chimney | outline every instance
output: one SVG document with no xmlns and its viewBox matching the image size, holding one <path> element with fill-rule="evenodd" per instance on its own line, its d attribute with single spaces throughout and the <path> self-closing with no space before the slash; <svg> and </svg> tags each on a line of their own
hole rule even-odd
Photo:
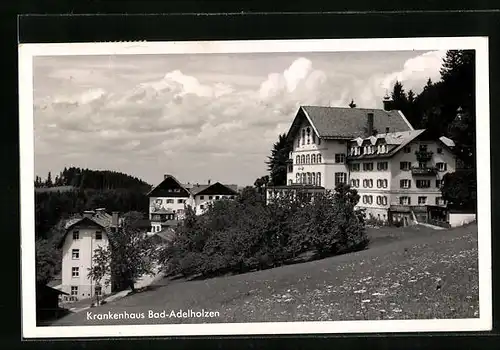
<svg viewBox="0 0 500 350">
<path fill-rule="evenodd" d="M 390 131 L 389 127 L 386 127 L 385 132 L 388 133 L 389 133 L 389 129 Z"/>
<path fill-rule="evenodd" d="M 211 180 L 209 178 L 208 180 L 208 185 L 212 184 L 211 183 Z"/>
<path fill-rule="evenodd" d="M 119 225 L 119 212 L 117 211 L 113 211 L 112 213 L 111 226 L 114 227 L 118 227 Z"/>
<path fill-rule="evenodd" d="M 393 101 L 391 97 L 387 95 L 386 95 L 383 100 L 383 107 L 385 111 L 391 111 L 393 108 Z"/>
<path fill-rule="evenodd" d="M 91 210 L 87 210 L 83 212 L 83 217 L 86 218 L 92 218 L 95 213 L 95 212 Z"/>
<path fill-rule="evenodd" d="M 369 137 L 373 135 L 374 125 L 374 114 L 370 112 L 368 113 L 367 114 L 367 137 Z"/>
</svg>

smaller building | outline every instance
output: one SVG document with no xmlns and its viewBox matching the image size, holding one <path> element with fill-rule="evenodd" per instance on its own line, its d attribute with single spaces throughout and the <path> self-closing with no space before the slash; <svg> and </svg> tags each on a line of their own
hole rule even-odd
<svg viewBox="0 0 500 350">
<path fill-rule="evenodd" d="M 42 321 L 59 317 L 63 313 L 64 309 L 60 308 L 59 305 L 60 296 L 69 294 L 43 284 L 36 284 L 36 317 L 37 321 Z"/>
<path fill-rule="evenodd" d="M 109 236 L 115 232 L 121 224 L 121 220 L 118 212 L 113 212 L 110 216 L 103 207 L 92 211 L 85 211 L 83 215 L 79 215 L 67 221 L 65 227 L 66 231 L 58 246 L 62 249 L 62 281 L 61 290 L 66 294 L 63 298 L 67 301 L 74 301 L 82 299 L 87 299 L 111 293 L 111 285 L 104 282 L 110 277 L 106 277 L 101 281 L 95 281 L 88 277 L 89 270 L 92 269 L 95 250 L 100 247 L 106 248 L 109 244 Z"/>
</svg>

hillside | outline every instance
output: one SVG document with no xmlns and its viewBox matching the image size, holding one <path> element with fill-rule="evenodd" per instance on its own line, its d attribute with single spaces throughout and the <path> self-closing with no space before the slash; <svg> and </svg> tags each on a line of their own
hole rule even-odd
<svg viewBox="0 0 500 350">
<path fill-rule="evenodd" d="M 103 190 L 122 189 L 136 190 L 146 192 L 150 190 L 152 186 L 139 178 L 124 173 L 107 170 L 98 170 L 86 169 L 75 167 L 66 168 L 57 175 L 55 177 L 49 172 L 45 180 L 38 176 L 35 179 L 35 188 L 77 188 Z"/>
<path fill-rule="evenodd" d="M 238 275 L 191 281 L 165 279 L 150 290 L 127 297 L 91 310 L 94 313 L 122 312 L 133 313 L 146 313 L 146 318 L 141 320 L 86 320 L 86 312 L 72 314 L 57 321 L 53 325 L 147 324 L 174 323 L 303 321 L 403 319 L 464 318 L 478 317 L 479 308 L 478 289 L 477 226 L 473 224 L 465 227 L 437 231 L 427 228 L 405 231 L 400 238 L 383 239 L 382 235 L 392 235 L 389 231 L 381 232 L 370 227 L 370 236 L 376 238 L 377 244 L 363 251 L 305 263 Z M 176 310 L 180 309 L 219 311 L 221 317 L 209 319 L 148 319 L 148 311 Z"/>
</svg>

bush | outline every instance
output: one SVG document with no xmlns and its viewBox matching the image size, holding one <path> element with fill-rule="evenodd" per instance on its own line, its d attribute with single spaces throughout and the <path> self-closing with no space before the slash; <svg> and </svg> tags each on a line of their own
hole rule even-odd
<svg viewBox="0 0 500 350">
<path fill-rule="evenodd" d="M 365 248 L 368 243 L 364 222 L 364 212 L 353 209 L 359 199 L 357 192 L 346 185 L 339 185 L 333 193 L 315 194 L 312 200 L 304 193 L 283 196 L 266 205 L 261 201 L 256 201 L 249 195 L 250 200 L 229 201 L 225 200 L 214 202 L 203 215 L 197 216 L 189 207 L 186 212 L 186 216 L 172 243 L 163 253 L 163 261 L 167 273 L 189 275 L 197 274 L 210 275 L 232 272 L 240 273 L 255 269 L 263 269 L 281 265 L 286 261 L 306 251 L 315 250 L 322 256 L 344 253 Z"/>
</svg>

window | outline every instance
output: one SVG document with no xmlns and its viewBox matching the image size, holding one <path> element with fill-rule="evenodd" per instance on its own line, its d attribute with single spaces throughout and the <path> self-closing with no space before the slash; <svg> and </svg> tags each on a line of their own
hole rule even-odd
<svg viewBox="0 0 500 350">
<path fill-rule="evenodd" d="M 363 198 L 363 203 L 368 204 L 372 204 L 373 202 L 373 196 L 369 195 L 364 195 Z"/>
<path fill-rule="evenodd" d="M 403 152 L 406 153 L 411 153 L 411 147 L 409 146 L 407 146 L 403 148 Z"/>
<path fill-rule="evenodd" d="M 79 277 L 79 267 L 72 267 L 72 277 Z"/>
<path fill-rule="evenodd" d="M 310 144 L 310 138 L 311 130 L 308 126 L 307 131 L 307 144 Z"/>
<path fill-rule="evenodd" d="M 373 169 L 373 163 L 364 163 L 363 166 L 363 170 L 366 171 L 372 171 Z"/>
<path fill-rule="evenodd" d="M 220 196 L 215 196 L 215 199 L 218 200 L 220 199 Z"/>
<path fill-rule="evenodd" d="M 200 196 L 200 200 L 204 200 L 204 196 Z"/>
<path fill-rule="evenodd" d="M 79 259 L 79 249 L 72 249 L 72 259 L 76 260 Z"/>
<path fill-rule="evenodd" d="M 322 173 L 318 172 L 316 178 L 318 187 L 319 186 L 323 185 L 321 183 L 321 174 Z"/>
<path fill-rule="evenodd" d="M 336 186 L 341 183 L 346 183 L 347 179 L 347 174 L 342 172 L 337 172 L 339 173 L 335 173 L 335 186 Z"/>
<path fill-rule="evenodd" d="M 380 205 L 387 205 L 387 197 L 385 196 L 377 196 L 377 204 Z"/>
<path fill-rule="evenodd" d="M 416 183 L 416 187 L 419 188 L 429 188 L 430 186 L 430 180 L 417 180 Z"/>
<path fill-rule="evenodd" d="M 306 130 L 302 129 L 302 145 L 306 144 L 305 143 L 305 131 Z"/>
<path fill-rule="evenodd" d="M 177 202 L 178 204 L 182 204 L 183 203 L 183 199 L 178 199 Z"/>
<path fill-rule="evenodd" d="M 310 155 L 308 155 L 310 154 L 306 155 L 306 164 L 310 164 Z"/>
<path fill-rule="evenodd" d="M 436 186 L 437 188 L 441 188 L 443 182 L 441 181 L 443 180 L 436 180 Z"/>
<path fill-rule="evenodd" d="M 209 196 L 208 199 L 211 200 L 213 199 L 213 196 Z"/>
<path fill-rule="evenodd" d="M 404 197 L 400 197 L 400 205 L 411 205 L 411 198 L 406 196 L 402 196 Z"/>
<path fill-rule="evenodd" d="M 301 164 L 305 164 L 305 155 L 301 155 Z"/>
<path fill-rule="evenodd" d="M 206 207 L 204 205 L 200 205 L 200 209 L 202 210 Z"/>
<path fill-rule="evenodd" d="M 436 163 L 436 168 L 437 166 L 438 171 L 446 171 L 447 169 L 447 164 L 442 162 L 438 163 Z"/>
<path fill-rule="evenodd" d="M 312 183 L 312 178 L 311 173 L 307 173 L 307 184 L 311 185 Z"/>
<path fill-rule="evenodd" d="M 166 199 L 166 203 L 169 204 L 173 204 L 174 202 L 174 200 L 172 199 Z"/>
<path fill-rule="evenodd" d="M 293 181 L 291 180 L 289 180 L 288 183 L 288 185 L 292 185 Z M 235 198 L 233 197 L 235 196 L 231 196 L 231 199 Z"/>
<path fill-rule="evenodd" d="M 341 164 L 345 163 L 345 154 L 335 154 L 335 163 L 343 163 Z"/>
<path fill-rule="evenodd" d="M 351 171 L 355 172 L 360 171 L 360 164 L 358 163 L 352 163 L 350 169 L 351 167 Z"/>
<path fill-rule="evenodd" d="M 316 174 L 314 173 L 311 174 L 312 178 L 312 184 L 315 185 L 316 185 Z"/>
<path fill-rule="evenodd" d="M 441 147 L 438 147 L 437 149 L 437 153 L 440 154 L 444 153 L 441 151 L 443 151 Z"/>
<path fill-rule="evenodd" d="M 400 162 L 400 170 L 406 171 L 410 170 L 411 164 L 410 162 Z"/>
<path fill-rule="evenodd" d="M 354 187 L 359 187 L 360 183 L 360 180 L 358 179 L 352 179 L 351 182 L 351 186 Z"/>
<path fill-rule="evenodd" d="M 379 170 L 384 171 L 388 169 L 388 162 L 378 162 L 377 165 L 377 170 Z"/>
<path fill-rule="evenodd" d="M 314 154 L 312 155 L 311 156 L 311 163 L 314 163 L 312 164 L 316 163 L 316 155 Z"/>
<path fill-rule="evenodd" d="M 425 169 L 427 166 L 427 162 L 419 162 L 419 168 L 421 169 Z"/>
<path fill-rule="evenodd" d="M 425 205 L 427 202 L 427 197 L 423 196 L 419 196 L 418 199 L 418 204 L 421 205 Z"/>
<path fill-rule="evenodd" d="M 102 231 L 96 231 L 95 235 L 95 239 L 98 240 L 102 240 Z"/>
<path fill-rule="evenodd" d="M 77 230 L 73 231 L 73 240 L 79 240 L 79 232 L 80 231 Z"/>
<path fill-rule="evenodd" d="M 318 154 L 317 157 L 317 163 L 322 163 L 322 158 L 321 154 Z"/>
<path fill-rule="evenodd" d="M 301 179 L 300 173 L 296 173 L 296 183 L 300 183 Z"/>
<path fill-rule="evenodd" d="M 71 286 L 71 296 L 77 296 L 78 294 L 78 286 Z"/>
<path fill-rule="evenodd" d="M 321 143 L 321 138 L 318 137 L 318 145 L 322 144 Z"/>
<path fill-rule="evenodd" d="M 380 180 L 381 182 L 381 187 L 383 188 L 387 188 L 388 186 L 388 180 L 386 179 Z"/>
<path fill-rule="evenodd" d="M 315 144 L 316 142 L 316 136 L 314 132 L 312 135 L 312 143 Z"/>
<path fill-rule="evenodd" d="M 400 180 L 400 187 L 403 188 L 411 188 L 411 180 L 407 179 L 402 179 L 404 180 Z"/>
<path fill-rule="evenodd" d="M 373 179 L 364 179 L 363 182 L 363 187 L 368 188 L 372 188 L 373 186 Z"/>
<path fill-rule="evenodd" d="M 102 294 L 102 287 L 100 286 L 95 286 L 95 295 L 97 296 L 101 296 Z"/>
<path fill-rule="evenodd" d="M 444 205 L 445 203 L 442 197 L 436 197 L 435 202 L 436 205 Z"/>
<path fill-rule="evenodd" d="M 300 157 L 298 154 L 296 157 L 296 164 L 300 164 Z"/>
</svg>

